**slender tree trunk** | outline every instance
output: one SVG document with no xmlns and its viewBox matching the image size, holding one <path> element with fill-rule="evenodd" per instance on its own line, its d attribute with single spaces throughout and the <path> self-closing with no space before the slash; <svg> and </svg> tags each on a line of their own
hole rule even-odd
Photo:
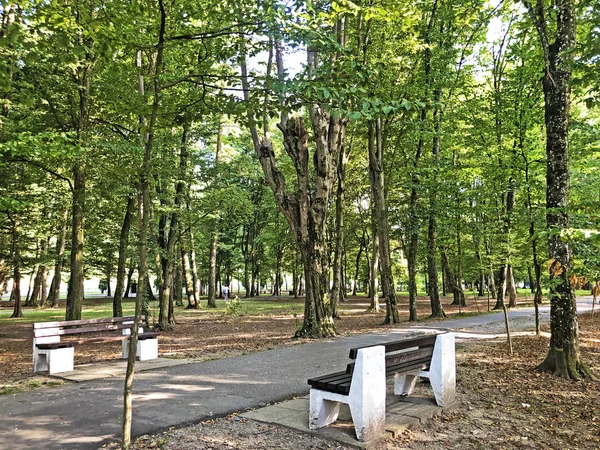
<svg viewBox="0 0 600 450">
<path fill-rule="evenodd" d="M 14 219 L 10 216 L 9 219 L 12 223 L 12 242 L 13 276 L 13 286 L 11 296 L 14 300 L 14 309 L 11 318 L 19 318 L 23 317 L 21 298 L 21 265 L 22 263 L 20 251 L 20 239 L 18 219 Z"/>
<path fill-rule="evenodd" d="M 147 274 L 148 269 L 147 260 L 148 255 L 147 248 L 147 239 L 151 213 L 150 186 L 149 182 L 151 157 L 154 140 L 154 134 L 159 108 L 159 90 L 160 85 L 159 74 L 162 69 L 162 64 L 166 23 L 166 14 L 163 0 L 158 0 L 160 15 L 160 26 L 156 51 L 156 57 L 154 61 L 152 106 L 150 120 L 147 126 L 147 135 L 142 137 L 145 149 L 143 163 L 141 167 L 138 206 L 139 227 L 138 240 L 139 263 L 138 270 L 138 288 L 136 299 L 134 322 L 129 343 L 129 353 L 125 378 L 123 400 L 124 404 L 123 413 L 123 437 L 122 444 L 123 450 L 129 450 L 131 445 L 131 431 L 133 407 L 132 402 L 133 380 L 134 376 L 140 318 L 144 301 L 144 291 L 149 284 Z M 144 97 L 144 84 L 141 72 L 141 51 L 138 51 L 136 61 L 138 69 L 138 91 L 141 97 Z M 145 117 L 140 116 L 141 126 L 146 125 Z"/>
<path fill-rule="evenodd" d="M 117 269 L 117 275 L 115 291 L 113 301 L 113 317 L 122 317 L 122 301 L 124 290 L 125 275 L 126 267 L 127 251 L 129 240 L 129 233 L 135 213 L 136 205 L 136 200 L 134 196 L 129 196 L 127 203 L 125 215 L 121 229 L 119 243 L 119 253 Z"/>
<path fill-rule="evenodd" d="M 182 244 L 180 248 L 181 256 L 181 261 L 182 271 L 184 283 L 187 299 L 187 309 L 198 309 L 198 304 L 194 296 L 193 289 L 193 283 L 190 266 L 188 252 L 185 246 L 183 245 L 184 239 L 181 239 Z"/>
<path fill-rule="evenodd" d="M 199 286 L 198 274 L 197 261 L 195 249 L 195 240 L 193 231 L 190 225 L 189 240 L 190 238 L 190 249 L 189 253 L 190 257 L 190 265 L 192 281 L 193 290 L 192 291 L 194 299 L 195 308 L 199 307 L 200 303 L 199 299 L 202 294 L 200 291 Z"/>
<path fill-rule="evenodd" d="M 54 273 L 48 297 L 48 301 L 53 308 L 59 306 L 60 290 L 62 275 L 62 270 L 64 262 L 64 256 L 66 239 L 68 215 L 68 209 L 64 209 L 62 216 L 60 229 L 58 233 L 55 254 L 55 258 Z"/>
<path fill-rule="evenodd" d="M 174 277 L 173 286 L 173 296 L 175 305 L 181 307 L 183 306 L 183 298 L 182 296 L 183 284 L 182 263 L 181 258 L 176 258 Z"/>
<path fill-rule="evenodd" d="M 131 283 L 133 274 L 135 270 L 135 269 L 132 265 L 132 261 L 130 258 L 130 267 L 128 271 L 127 276 L 126 284 L 123 296 L 123 298 L 128 298 L 131 288 Z"/>
<path fill-rule="evenodd" d="M 383 143 L 381 119 L 377 118 L 374 125 L 372 122 L 369 126 L 369 169 L 375 219 L 374 235 L 379 236 L 379 258 L 383 292 L 386 302 L 386 316 L 384 324 L 399 323 L 395 284 L 393 278 L 387 211 L 383 162 Z M 416 301 L 410 308 L 410 314 L 411 320 L 416 320 Z"/>
<path fill-rule="evenodd" d="M 360 266 L 360 262 L 363 249 L 363 245 L 361 241 L 359 248 L 359 250 L 357 254 L 355 265 L 355 269 L 352 286 L 352 295 L 355 296 L 357 295 L 357 291 L 358 281 Z M 363 234 L 364 236 L 364 232 L 363 230 Z"/>
<path fill-rule="evenodd" d="M 517 307 L 517 294 L 516 287 L 512 265 L 507 265 L 507 287 L 509 298 L 509 303 L 508 307 Z"/>
<path fill-rule="evenodd" d="M 340 152 L 337 170 L 337 182 L 335 220 L 335 242 L 333 272 L 333 283 L 331 296 L 332 314 L 334 318 L 339 318 L 339 314 L 337 310 L 338 301 L 344 301 L 344 295 L 342 285 L 342 258 L 344 234 L 344 214 L 343 210 L 344 202 L 345 180 L 345 169 L 349 155 L 343 147 Z"/>
<path fill-rule="evenodd" d="M 209 269 L 208 302 L 207 306 L 210 308 L 216 308 L 216 277 L 217 255 L 217 236 L 215 232 L 212 237 L 210 242 L 209 263 Z"/>
</svg>

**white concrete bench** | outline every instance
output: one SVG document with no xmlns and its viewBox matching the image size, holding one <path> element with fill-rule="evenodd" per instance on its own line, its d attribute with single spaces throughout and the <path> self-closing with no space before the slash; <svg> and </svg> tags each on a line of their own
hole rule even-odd
<svg viewBox="0 0 600 450">
<path fill-rule="evenodd" d="M 51 374 L 72 371 L 74 363 L 74 346 L 83 344 L 122 341 L 122 357 L 127 359 L 129 348 L 129 339 L 134 320 L 133 316 L 112 318 L 68 321 L 33 323 L 33 372 L 47 371 Z M 137 355 L 140 360 L 156 359 L 158 355 L 158 333 L 146 332 L 140 327 L 138 336 Z M 65 340 L 60 339 L 66 336 L 72 336 L 73 338 Z M 85 334 L 88 337 L 80 337 Z"/>
<path fill-rule="evenodd" d="M 447 406 L 454 402 L 456 377 L 454 336 L 451 332 L 442 334 L 422 335 L 374 346 L 352 349 L 349 356 L 356 361 L 347 365 L 347 370 L 311 379 L 307 382 L 311 385 L 310 396 L 309 429 L 316 429 L 326 426 L 336 421 L 339 413 L 340 403 L 348 403 L 358 441 L 369 441 L 384 433 L 385 421 L 386 377 L 394 376 L 394 394 L 399 395 L 411 395 L 419 377 L 429 378 L 438 406 Z"/>
</svg>

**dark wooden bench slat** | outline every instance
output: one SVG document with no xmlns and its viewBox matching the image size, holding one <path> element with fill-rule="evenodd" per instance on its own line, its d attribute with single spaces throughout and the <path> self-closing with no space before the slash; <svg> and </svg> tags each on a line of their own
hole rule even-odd
<svg viewBox="0 0 600 450">
<path fill-rule="evenodd" d="M 34 329 L 52 328 L 56 328 L 65 327 L 93 324 L 110 323 L 116 323 L 134 320 L 134 316 L 125 316 L 123 317 L 116 317 L 96 319 L 75 320 L 71 321 L 44 322 L 34 323 L 33 326 Z M 141 315 L 140 318 L 141 322 L 145 321 L 145 316 Z"/>
<path fill-rule="evenodd" d="M 84 326 L 76 328 L 44 329 L 38 329 L 34 330 L 34 337 L 41 337 L 62 336 L 75 334 L 90 333 L 109 331 L 114 331 L 132 328 L 133 324 L 116 324 L 106 323 L 104 324 L 95 324 L 92 326 Z"/>
<path fill-rule="evenodd" d="M 395 365 L 389 366 L 391 367 L 386 367 L 386 378 L 396 373 L 401 372 L 406 372 L 419 369 L 424 370 L 428 368 L 431 362 L 431 358 L 422 358 L 421 360 L 413 361 Z"/>
<path fill-rule="evenodd" d="M 387 378 L 397 373 L 428 369 L 432 358 L 435 342 L 438 334 L 412 336 L 401 340 L 381 344 L 377 344 L 350 349 L 350 359 L 356 359 L 359 349 L 381 345 L 385 346 L 386 379 Z M 313 388 L 343 395 L 349 395 L 355 363 L 353 362 L 347 365 L 345 372 L 337 372 L 309 379 L 308 384 Z"/>
<path fill-rule="evenodd" d="M 53 349 L 66 348 L 73 347 L 73 344 L 69 342 L 59 342 L 57 343 L 56 343 L 37 344 L 36 347 L 40 349 L 46 349 L 44 350 Z"/>
<path fill-rule="evenodd" d="M 430 360 L 433 353 L 433 347 L 419 348 L 421 349 L 401 353 L 386 355 L 385 359 L 386 361 L 386 367 L 400 364 L 418 360 L 429 357 Z M 346 373 L 352 374 L 354 370 L 355 363 L 349 363 L 347 366 Z"/>
<path fill-rule="evenodd" d="M 350 349 L 349 358 L 352 359 L 356 359 L 359 349 L 373 347 L 379 345 L 384 345 L 386 354 L 392 352 L 407 349 L 414 347 L 420 347 L 428 345 L 434 346 L 437 334 L 432 334 L 430 335 L 421 335 L 383 344 L 376 344 L 354 348 Z"/>
<path fill-rule="evenodd" d="M 97 337 L 85 338 L 63 341 L 63 342 L 48 344 L 39 344 L 35 345 L 40 349 L 50 349 L 66 347 L 71 347 L 75 345 L 81 345 L 89 343 L 93 343 L 114 342 L 118 341 L 127 340 L 130 338 L 130 335 L 121 335 L 117 336 L 113 336 Z M 160 334 L 156 332 L 150 332 L 146 333 L 141 333 L 137 336 L 139 340 L 143 340 L 157 337 Z"/>
</svg>

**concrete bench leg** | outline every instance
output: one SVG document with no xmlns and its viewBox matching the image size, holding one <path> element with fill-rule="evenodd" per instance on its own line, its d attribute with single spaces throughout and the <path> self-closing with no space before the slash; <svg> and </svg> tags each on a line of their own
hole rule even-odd
<svg viewBox="0 0 600 450">
<path fill-rule="evenodd" d="M 349 405 L 358 441 L 367 441 L 379 437 L 385 430 L 385 407 L 386 391 L 385 368 L 385 346 L 377 346 L 358 350 L 349 396 Z"/>
<path fill-rule="evenodd" d="M 378 346 L 359 349 L 352 378 L 349 395 L 343 395 L 311 388 L 310 395 L 309 428 L 314 429 L 326 426 L 336 421 L 338 416 L 341 402 L 349 405 L 358 441 L 367 441 L 379 437 L 385 430 L 385 403 L 386 391 L 385 368 L 385 346 Z"/>
<path fill-rule="evenodd" d="M 338 417 L 340 409 L 340 402 L 336 401 L 328 400 L 324 398 L 324 392 L 315 389 L 311 389 L 310 394 L 309 429 L 317 429 L 328 425 L 335 422 Z"/>
<path fill-rule="evenodd" d="M 149 360 L 158 358 L 158 338 L 149 338 L 151 339 L 138 340 L 137 345 L 137 353 L 136 355 L 139 359 L 141 361 Z M 129 354 L 129 340 L 124 340 L 126 341 L 122 341 L 122 351 L 123 359 L 127 359 Z"/>
<path fill-rule="evenodd" d="M 438 406 L 444 407 L 449 405 L 455 401 L 456 389 L 455 347 L 454 333 L 445 333 L 437 336 L 431 363 L 430 368 L 427 374 L 431 384 Z"/>
<path fill-rule="evenodd" d="M 158 338 L 149 338 L 151 339 L 138 340 L 137 345 L 137 355 L 140 361 L 150 360 L 158 358 Z"/>
<path fill-rule="evenodd" d="M 48 350 L 46 354 L 47 369 L 49 374 L 73 371 L 74 363 L 74 347 L 66 347 L 68 348 L 63 348 Z M 40 356 L 43 356 L 38 354 L 38 361 Z"/>
<path fill-rule="evenodd" d="M 129 339 L 126 339 L 122 341 L 122 359 L 126 359 L 128 358 L 129 350 Z M 131 335 L 131 330 L 129 329 L 123 329 L 122 331 L 122 335 L 127 336 Z M 138 332 L 140 334 L 144 332 L 143 328 L 139 327 Z M 125 324 L 129 324 L 129 322 L 124 322 Z M 138 350 L 139 348 L 139 340 L 138 342 Z M 139 349 L 137 355 L 139 356 Z"/>
<path fill-rule="evenodd" d="M 394 374 L 394 394 L 400 396 L 407 396 L 412 394 L 421 371 L 416 371 L 403 374 Z"/>
</svg>

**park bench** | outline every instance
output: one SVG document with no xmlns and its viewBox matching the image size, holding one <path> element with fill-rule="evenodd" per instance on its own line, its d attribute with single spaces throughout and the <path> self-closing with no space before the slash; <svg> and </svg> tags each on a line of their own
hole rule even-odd
<svg viewBox="0 0 600 450">
<path fill-rule="evenodd" d="M 309 379 L 307 383 L 311 386 L 310 395 L 309 429 L 316 429 L 326 426 L 336 421 L 339 413 L 340 403 L 344 403 L 349 406 L 357 437 L 361 441 L 368 441 L 379 436 L 385 428 L 386 378 L 394 375 L 394 394 L 403 396 L 411 394 L 419 377 L 429 378 L 438 406 L 447 406 L 455 400 L 455 354 L 454 337 L 453 333 L 422 334 L 391 342 L 351 349 L 349 357 L 353 362 L 349 363 L 344 371 Z"/>
<path fill-rule="evenodd" d="M 122 341 L 122 350 L 123 358 L 127 358 L 129 351 L 129 339 L 134 321 L 133 316 L 111 318 L 33 323 L 33 372 L 47 371 L 51 374 L 62 372 L 72 371 L 74 362 L 74 346 L 83 344 Z M 152 332 L 145 332 L 141 327 L 138 334 L 137 355 L 141 361 L 158 358 L 158 333 Z M 141 321 L 145 320 L 143 315 Z M 66 337 L 65 341 L 60 339 Z"/>
</svg>

